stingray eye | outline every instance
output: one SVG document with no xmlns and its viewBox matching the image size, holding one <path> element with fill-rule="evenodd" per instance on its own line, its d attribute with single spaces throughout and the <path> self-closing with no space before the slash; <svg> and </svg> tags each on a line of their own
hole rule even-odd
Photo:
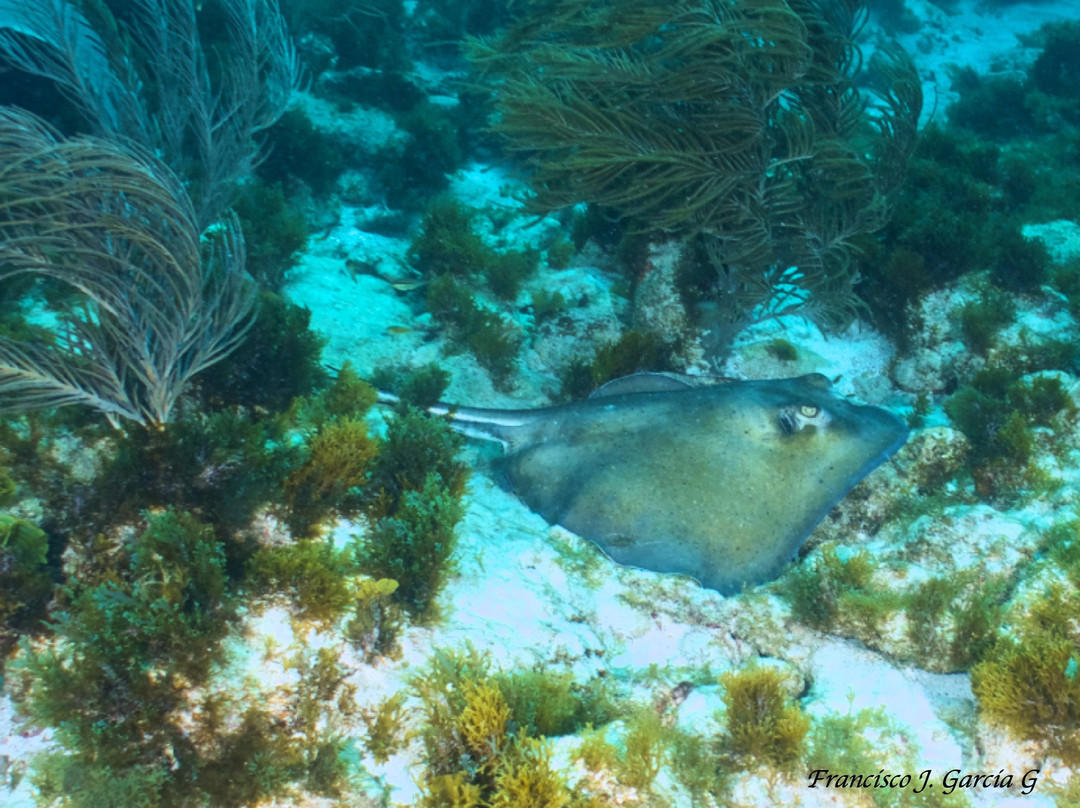
<svg viewBox="0 0 1080 808">
<path fill-rule="evenodd" d="M 790 435 L 807 430 L 813 431 L 827 427 L 829 420 L 827 412 L 817 405 L 807 404 L 797 405 L 793 404 L 780 409 L 778 413 L 778 427 L 783 434 Z"/>
</svg>

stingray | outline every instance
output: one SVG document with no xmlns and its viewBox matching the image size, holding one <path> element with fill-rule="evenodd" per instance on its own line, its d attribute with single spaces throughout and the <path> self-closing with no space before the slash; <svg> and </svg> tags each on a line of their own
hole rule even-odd
<svg viewBox="0 0 1080 808">
<path fill-rule="evenodd" d="M 506 450 L 502 465 L 506 483 L 533 511 L 599 545 L 616 562 L 657 572 L 685 574 L 726 595 L 777 577 L 820 520 L 862 479 L 901 447 L 908 436 L 907 426 L 884 408 L 855 404 L 834 392 L 828 379 L 820 373 L 779 380 L 739 381 L 700 387 L 663 374 L 637 374 L 607 384 L 585 401 L 531 410 L 498 410 L 436 405 L 431 411 L 449 416 L 453 426 L 468 435 L 501 442 Z"/>
</svg>

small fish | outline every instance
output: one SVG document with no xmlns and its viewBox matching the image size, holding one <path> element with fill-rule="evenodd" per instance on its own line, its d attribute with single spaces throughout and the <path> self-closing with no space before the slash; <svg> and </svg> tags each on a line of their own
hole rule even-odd
<svg viewBox="0 0 1080 808">
<path fill-rule="evenodd" d="M 883 408 L 854 404 L 833 391 L 829 380 L 820 373 L 779 380 L 739 381 L 700 387 L 663 374 L 637 374 L 607 384 L 585 401 L 533 410 L 491 410 L 435 405 L 431 412 L 448 415 L 452 425 L 469 436 L 498 441 L 505 447 L 503 473 L 510 488 L 539 515 L 596 543 L 616 562 L 659 572 L 685 574 L 726 595 L 777 577 L 816 525 L 849 490 L 902 446 L 909 432 L 903 422 Z"/>
<path fill-rule="evenodd" d="M 415 330 L 406 326 L 395 325 L 387 328 L 386 333 L 390 335 L 399 335 L 413 332 Z"/>
<path fill-rule="evenodd" d="M 427 281 L 426 279 L 417 279 L 415 280 L 406 280 L 390 281 L 391 286 L 395 291 L 402 292 L 409 292 L 414 291 L 426 285 Z"/>
</svg>

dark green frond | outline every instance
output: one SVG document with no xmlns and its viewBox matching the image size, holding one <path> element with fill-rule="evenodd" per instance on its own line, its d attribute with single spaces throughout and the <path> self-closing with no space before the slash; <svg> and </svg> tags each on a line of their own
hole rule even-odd
<svg viewBox="0 0 1080 808">
<path fill-rule="evenodd" d="M 921 101 L 920 84 L 910 59 L 898 49 L 881 47 L 868 64 L 875 78 L 867 84 L 856 37 L 867 16 L 866 0 L 616 0 L 604 3 L 581 0 L 531 0 L 516 23 L 498 37 L 472 43 L 471 54 L 480 71 L 495 86 L 497 114 L 494 127 L 525 160 L 534 194 L 529 203 L 540 214 L 587 201 L 624 220 L 632 232 L 662 231 L 707 243 L 702 252 L 716 270 L 719 307 L 744 322 L 756 311 L 789 311 L 794 307 L 837 310 L 845 319 L 854 304 L 853 238 L 884 225 L 914 142 Z M 791 292 L 789 269 L 799 278 Z"/>
</svg>

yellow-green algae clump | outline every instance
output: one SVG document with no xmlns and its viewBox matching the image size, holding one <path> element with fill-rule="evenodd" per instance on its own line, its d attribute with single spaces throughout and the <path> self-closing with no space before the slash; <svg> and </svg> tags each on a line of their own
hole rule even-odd
<svg viewBox="0 0 1080 808">
<path fill-rule="evenodd" d="M 728 752 L 740 761 L 770 764 L 781 769 L 793 766 L 803 753 L 805 739 L 810 727 L 810 721 L 786 690 L 783 673 L 773 668 L 761 666 L 753 666 L 723 674 L 720 680 L 725 689 L 723 697 L 726 709 L 727 736 L 725 745 Z"/>
<path fill-rule="evenodd" d="M 972 688 L 983 716 L 992 723 L 1003 727 L 1016 737 L 1038 742 L 1050 753 L 1072 768 L 1080 765 L 1080 630 L 1074 616 L 1080 613 L 1080 598 L 1074 590 L 1053 583 L 1042 597 L 1012 623 L 1010 632 L 1001 636 L 972 671 Z"/>
</svg>

